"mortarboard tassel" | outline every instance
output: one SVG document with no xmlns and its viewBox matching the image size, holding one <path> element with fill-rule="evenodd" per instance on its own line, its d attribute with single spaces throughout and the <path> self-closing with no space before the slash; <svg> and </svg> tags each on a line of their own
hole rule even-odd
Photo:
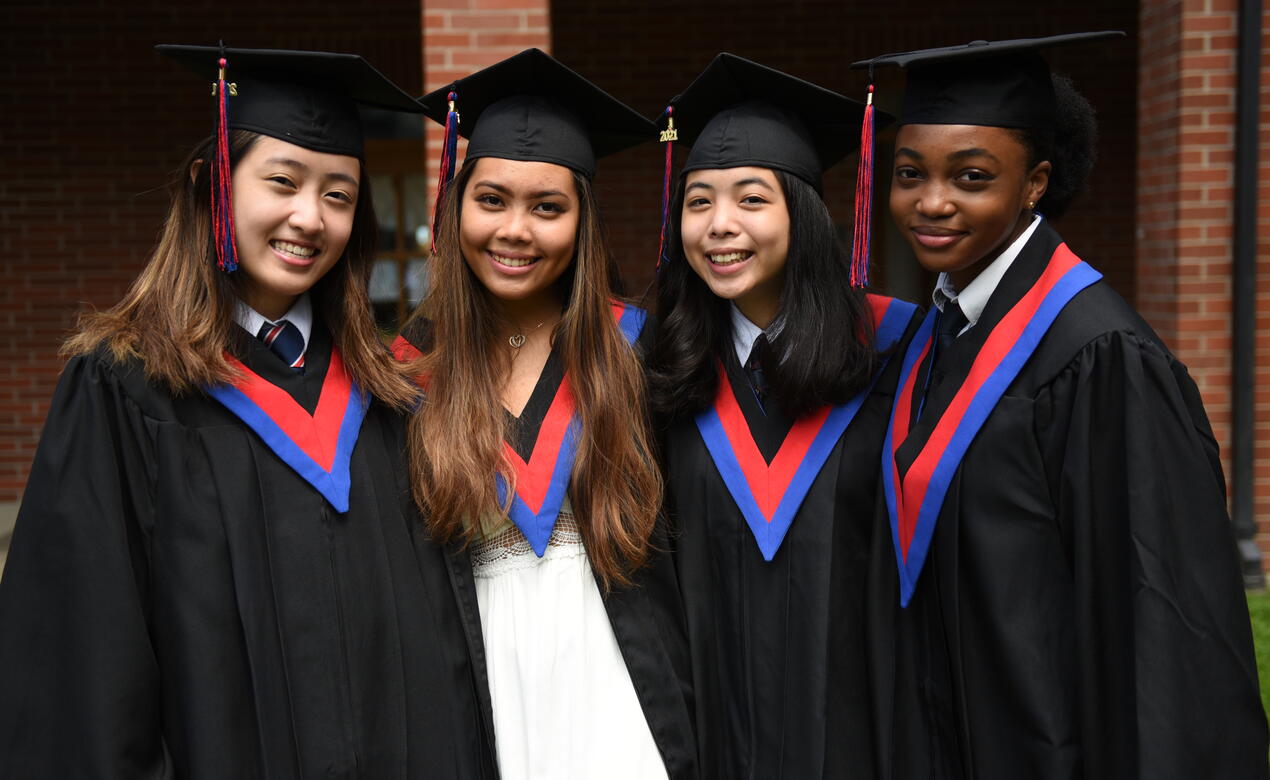
<svg viewBox="0 0 1270 780">
<path fill-rule="evenodd" d="M 459 114 L 456 109 L 457 92 L 451 91 L 447 94 L 448 110 L 446 118 L 436 196 L 434 200 L 434 214 L 432 224 L 431 252 L 434 256 L 437 251 L 437 231 L 447 188 L 454 175 L 457 149 Z"/>
<path fill-rule="evenodd" d="M 874 110 L 873 103 L 874 85 L 870 82 L 862 124 L 854 209 L 854 234 L 851 258 L 850 281 L 853 287 L 864 287 L 868 285 L 868 278 L 871 236 L 871 219 L 873 194 L 874 134 Z"/>
<path fill-rule="evenodd" d="M 663 115 L 667 117 L 667 129 L 661 132 L 659 141 L 665 144 L 665 162 L 662 193 L 662 214 L 659 247 L 655 271 L 659 269 L 665 257 L 665 247 L 670 205 L 671 179 L 673 167 L 673 146 L 678 137 L 673 121 L 673 106 L 668 106 Z"/>
<path fill-rule="evenodd" d="M 226 82 L 226 60 L 223 55 L 218 62 L 218 80 L 212 89 L 218 100 L 218 117 L 211 175 L 211 199 L 213 235 L 218 267 L 227 274 L 235 271 L 238 266 L 234 236 L 234 227 L 231 195 L 232 183 L 227 124 L 227 104 L 229 95 L 237 95 L 237 84 Z"/>
</svg>

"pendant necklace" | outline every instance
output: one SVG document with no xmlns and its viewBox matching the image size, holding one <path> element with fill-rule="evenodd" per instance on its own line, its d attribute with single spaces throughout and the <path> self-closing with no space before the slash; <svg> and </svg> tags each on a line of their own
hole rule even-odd
<svg viewBox="0 0 1270 780">
<path fill-rule="evenodd" d="M 517 333 L 508 336 L 508 344 L 514 349 L 519 350 L 526 343 L 528 335 L 533 333 L 546 322 L 543 320 L 527 332 Z"/>
</svg>

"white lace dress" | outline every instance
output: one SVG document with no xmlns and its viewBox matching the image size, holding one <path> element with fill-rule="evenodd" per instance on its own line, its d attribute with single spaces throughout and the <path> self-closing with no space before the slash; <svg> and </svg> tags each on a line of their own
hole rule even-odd
<svg viewBox="0 0 1270 780">
<path fill-rule="evenodd" d="M 574 518 L 567 501 L 557 519 L 546 553 L 539 559 L 514 524 L 471 547 L 492 700 L 498 763 L 503 780 L 666 779 L 664 764 L 653 739 L 616 640 Z"/>
</svg>

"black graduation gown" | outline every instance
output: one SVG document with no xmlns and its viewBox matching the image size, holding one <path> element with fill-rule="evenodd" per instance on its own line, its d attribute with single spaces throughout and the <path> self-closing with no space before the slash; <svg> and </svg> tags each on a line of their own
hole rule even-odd
<svg viewBox="0 0 1270 780">
<path fill-rule="evenodd" d="M 664 435 L 664 459 L 672 540 L 691 652 L 696 721 L 703 776 L 733 780 L 810 780 L 814 778 L 864 778 L 873 777 L 873 676 L 868 666 L 864 632 L 865 590 L 881 447 L 898 373 L 898 359 L 890 359 L 848 428 L 835 443 L 771 561 L 765 560 L 754 536 L 718 470 L 693 418 L 670 423 Z M 769 398 L 766 410 L 759 404 L 735 355 L 730 349 L 721 362 L 761 456 L 769 465 L 793 423 Z M 902 350 L 918 321 L 914 316 L 897 348 Z"/>
<path fill-rule="evenodd" d="M 1266 778 L 1267 734 L 1258 689 L 1249 622 L 1226 504 L 1218 450 L 1194 382 L 1147 325 L 1105 283 L 1095 282 L 1069 301 L 990 414 L 952 479 L 911 604 L 899 611 L 895 558 L 886 524 L 878 535 L 877 562 L 891 593 L 879 606 L 878 625 L 898 617 L 896 646 L 878 645 L 880 665 L 895 659 L 895 706 L 890 755 L 897 778 L 962 777 L 984 779 Z M 1035 282 L 1062 238 L 1043 222 L 1004 276 L 975 327 L 955 340 L 933 375 L 924 413 L 897 451 L 897 469 L 904 474 L 961 382 L 988 333 Z"/>
<path fill-rule="evenodd" d="M 70 360 L 57 388 L 29 480 L 0 591 L 0 778 L 367 778 L 482 778 L 496 775 L 476 700 L 474 679 L 442 552 L 426 538 L 403 481 L 401 418 L 372 402 L 351 456 L 350 511 L 340 514 L 230 411 L 201 392 L 180 399 L 146 382 L 139 364 L 119 364 L 100 352 Z M 244 339 L 242 361 L 313 412 L 331 356 L 330 337 L 315 326 L 304 376 L 294 373 L 255 339 Z"/>
<path fill-rule="evenodd" d="M 606 611 L 641 707 L 671 780 L 689 780 L 699 777 L 692 724 L 687 645 L 677 599 L 678 585 L 668 554 L 664 528 L 657 528 L 648 564 L 635 573 L 632 585 L 601 592 Z M 476 585 L 469 554 L 456 544 L 448 549 L 447 562 L 474 664 L 486 728 L 493 734 L 493 718 Z M 519 418 L 506 413 L 510 444 L 524 460 L 532 453 L 547 412 L 564 379 L 563 357 L 553 350 Z M 400 356 L 431 349 L 428 322 L 418 319 L 402 333 L 394 347 Z M 410 346 L 403 352 L 403 342 Z"/>
</svg>

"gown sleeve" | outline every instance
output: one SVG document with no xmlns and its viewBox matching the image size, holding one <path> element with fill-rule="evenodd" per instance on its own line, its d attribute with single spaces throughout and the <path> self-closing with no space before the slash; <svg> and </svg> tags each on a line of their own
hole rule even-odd
<svg viewBox="0 0 1270 780">
<path fill-rule="evenodd" d="M 1074 600 L 1077 691 L 1085 777 L 1148 778 L 1266 778 L 1268 734 L 1259 696 L 1250 626 L 1215 441 L 1196 388 L 1185 369 L 1154 341 L 1115 331 L 1097 338 L 1037 397 L 1035 421 L 1075 581 Z"/>
<path fill-rule="evenodd" d="M 0 778 L 160 778 L 172 775 L 161 735 L 158 670 L 147 627 L 147 528 L 152 515 L 150 476 L 154 467 L 146 419 L 135 402 L 124 393 L 112 365 L 92 356 L 72 359 L 58 384 L 32 467 L 0 588 Z"/>
</svg>

